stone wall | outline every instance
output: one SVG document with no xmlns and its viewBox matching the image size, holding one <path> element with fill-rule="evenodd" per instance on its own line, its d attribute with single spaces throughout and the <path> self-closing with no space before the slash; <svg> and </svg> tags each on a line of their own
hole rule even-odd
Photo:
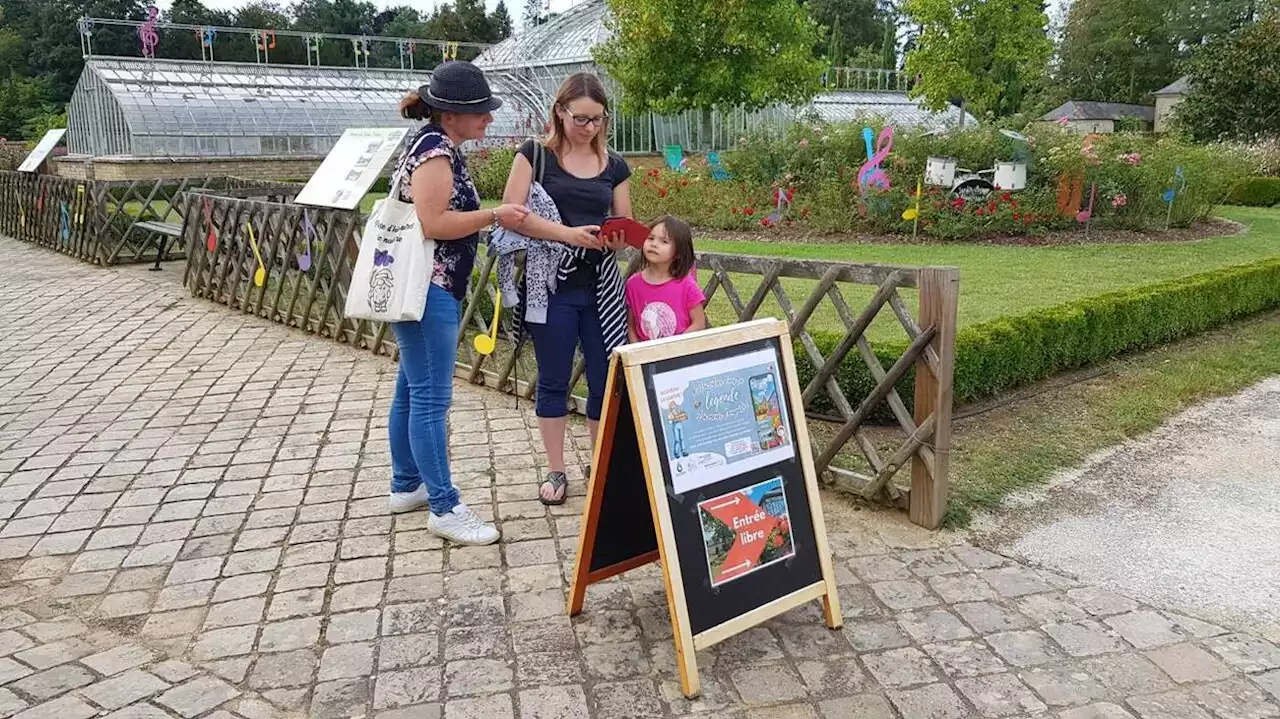
<svg viewBox="0 0 1280 719">
<path fill-rule="evenodd" d="M 222 176 L 269 181 L 290 180 L 304 180 L 310 177 L 323 159 L 318 157 L 177 158 L 87 157 L 68 156 L 54 160 L 53 173 L 72 179 L 121 180 L 139 180 L 186 177 L 211 177 Z"/>
</svg>

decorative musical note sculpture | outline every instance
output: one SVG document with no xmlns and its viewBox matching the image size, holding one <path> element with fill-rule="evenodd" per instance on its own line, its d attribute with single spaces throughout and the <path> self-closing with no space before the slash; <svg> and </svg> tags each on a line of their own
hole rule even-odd
<svg viewBox="0 0 1280 719">
<path fill-rule="evenodd" d="M 913 239 L 918 238 L 918 232 L 920 213 L 920 209 L 922 190 L 922 181 L 918 179 L 915 197 L 916 199 L 914 207 L 910 207 L 905 210 L 902 215 L 903 220 L 913 222 Z"/>
<path fill-rule="evenodd" d="M 206 26 L 194 30 L 195 34 L 200 43 L 202 56 L 202 61 L 213 61 L 213 47 L 217 32 L 216 28 Z"/>
<path fill-rule="evenodd" d="M 860 191 L 865 196 L 869 188 L 873 186 L 886 191 L 890 189 L 890 184 L 888 176 L 880 166 L 888 157 L 892 149 L 894 132 L 892 126 L 886 126 L 875 140 L 875 145 L 873 149 L 874 133 L 870 127 L 865 127 L 862 132 L 867 152 L 867 162 L 863 164 L 857 175 L 857 180 Z"/>
<path fill-rule="evenodd" d="M 203 201 L 203 214 L 207 231 L 206 240 L 206 246 L 209 253 L 216 251 L 217 245 L 217 237 L 215 233 L 213 221 L 211 215 L 211 207 L 210 200 L 206 198 Z"/>
<path fill-rule="evenodd" d="M 718 152 L 712 151 L 707 154 L 706 160 L 711 171 L 712 180 L 718 182 L 730 180 L 730 175 L 724 166 Z"/>
<path fill-rule="evenodd" d="M 304 209 L 302 223 L 302 230 L 304 238 L 304 252 L 299 255 L 297 259 L 298 268 L 305 273 L 310 269 L 312 262 L 312 239 L 316 234 L 316 230 L 309 216 L 309 212 Z"/>
<path fill-rule="evenodd" d="M 137 32 L 141 42 L 142 48 L 142 54 L 144 58 L 154 59 L 155 55 L 155 49 L 158 44 L 159 39 L 156 27 L 158 21 L 159 9 L 154 6 L 147 7 L 147 20 L 142 23 Z"/>
<path fill-rule="evenodd" d="M 494 313 L 489 333 L 476 336 L 473 341 L 474 349 L 480 354 L 486 356 L 491 355 L 496 348 L 496 339 L 499 322 L 501 306 L 501 292 L 495 292 L 494 297 Z"/>
<path fill-rule="evenodd" d="M 790 208 L 795 192 L 794 188 L 780 189 L 774 190 L 775 212 L 765 218 L 765 222 L 772 226 L 779 225 L 785 214 L 786 209 Z"/>
<path fill-rule="evenodd" d="M 1168 206 L 1167 210 L 1166 231 L 1171 229 L 1173 206 L 1177 196 L 1186 191 L 1187 183 L 1182 166 L 1178 166 L 1175 170 L 1174 183 L 1169 189 L 1165 190 L 1162 196 Z"/>
<path fill-rule="evenodd" d="M 1097 183 L 1092 183 L 1089 204 L 1087 208 L 1079 212 L 1076 217 L 1077 221 L 1085 225 L 1085 236 L 1087 241 L 1089 236 L 1090 222 L 1093 214 L 1096 197 Z"/>
<path fill-rule="evenodd" d="M 68 203 L 64 199 L 60 203 L 60 235 L 64 244 L 69 240 L 71 233 L 71 221 Z"/>
<path fill-rule="evenodd" d="M 259 249 L 254 231 L 251 223 L 246 222 L 246 227 L 248 234 L 252 251 L 257 264 L 257 268 L 254 273 L 253 280 L 254 286 L 261 287 L 265 284 L 266 272 L 266 268 Z"/>
</svg>

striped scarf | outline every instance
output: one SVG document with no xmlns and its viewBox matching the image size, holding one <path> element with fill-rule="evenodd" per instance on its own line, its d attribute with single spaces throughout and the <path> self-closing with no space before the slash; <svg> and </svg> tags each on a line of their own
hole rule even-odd
<svg viewBox="0 0 1280 719">
<path fill-rule="evenodd" d="M 597 270 L 596 303 L 607 357 L 617 348 L 627 342 L 627 321 L 623 282 L 615 253 L 611 251 L 605 251 Z M 586 266 L 588 261 L 585 247 L 569 247 L 558 273 L 558 285 L 562 287 L 575 267 Z"/>
</svg>

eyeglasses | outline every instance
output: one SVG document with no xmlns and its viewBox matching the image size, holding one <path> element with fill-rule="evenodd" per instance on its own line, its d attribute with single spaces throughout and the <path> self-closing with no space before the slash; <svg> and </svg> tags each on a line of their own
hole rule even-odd
<svg viewBox="0 0 1280 719">
<path fill-rule="evenodd" d="M 593 116 L 573 114 L 566 108 L 561 107 L 561 110 L 572 119 L 575 126 L 580 127 L 585 127 L 589 125 L 601 126 L 610 116 L 607 112 L 600 116 Z"/>
</svg>

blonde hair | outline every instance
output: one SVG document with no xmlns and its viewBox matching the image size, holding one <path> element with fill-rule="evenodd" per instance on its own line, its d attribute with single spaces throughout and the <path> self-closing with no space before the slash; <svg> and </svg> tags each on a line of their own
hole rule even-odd
<svg viewBox="0 0 1280 719">
<path fill-rule="evenodd" d="M 560 86 L 551 108 L 551 130 L 543 142 L 544 146 L 558 152 L 567 140 L 564 122 L 557 109 L 568 110 L 568 104 L 577 99 L 586 98 L 598 103 L 604 108 L 606 116 L 592 142 L 592 148 L 603 161 L 607 161 L 607 138 L 610 127 L 609 105 L 604 86 L 598 77 L 585 71 L 569 76 Z"/>
</svg>

